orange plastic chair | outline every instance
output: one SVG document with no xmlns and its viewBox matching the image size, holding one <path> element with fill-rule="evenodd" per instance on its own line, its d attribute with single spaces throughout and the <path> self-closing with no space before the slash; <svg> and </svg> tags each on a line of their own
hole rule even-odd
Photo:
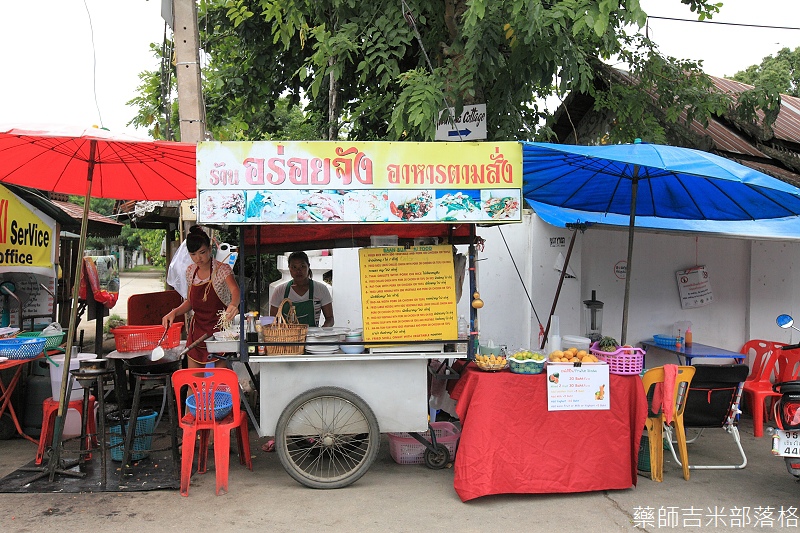
<svg viewBox="0 0 800 533">
<path fill-rule="evenodd" d="M 651 404 L 656 383 L 664 383 L 665 373 L 663 366 L 647 370 L 642 379 L 644 387 L 648 400 L 648 417 L 646 421 L 646 427 L 648 432 L 651 474 L 651 480 L 659 482 L 663 481 L 663 458 L 664 452 L 663 435 L 665 420 L 661 407 Z M 663 391 L 664 394 L 672 394 L 671 404 L 674 410 L 672 420 L 676 435 L 684 480 L 690 480 L 687 444 L 683 421 L 683 417 L 689 385 L 696 370 L 693 366 L 678 366 L 677 374 L 674 385 L 673 391 Z"/>
<path fill-rule="evenodd" d="M 777 365 L 781 350 L 779 348 L 784 344 L 758 339 L 747 341 L 741 349 L 741 353 L 747 355 L 751 362 L 752 370 L 744 383 L 743 392 L 746 402 L 753 419 L 754 437 L 762 437 L 764 421 L 769 419 L 768 401 L 779 398 L 780 394 L 775 393 L 772 389 L 773 380 L 778 377 L 779 370 Z"/>
<path fill-rule="evenodd" d="M 206 469 L 208 449 L 208 439 L 212 431 L 214 436 L 214 453 L 216 476 L 216 494 L 228 493 L 228 482 L 230 435 L 231 430 L 236 430 L 240 463 L 252 470 L 247 417 L 241 409 L 238 379 L 234 371 L 224 368 L 179 369 L 172 374 L 172 382 L 176 398 L 181 398 L 182 387 L 188 387 L 187 393 L 195 396 L 197 408 L 194 415 L 178 401 L 178 422 L 183 429 L 180 494 L 187 497 L 193 465 L 195 442 L 199 430 L 200 434 L 200 442 L 198 454 L 198 473 L 205 473 Z M 219 391 L 231 392 L 233 409 L 224 419 L 216 420 L 215 414 L 215 394 Z"/>
</svg>

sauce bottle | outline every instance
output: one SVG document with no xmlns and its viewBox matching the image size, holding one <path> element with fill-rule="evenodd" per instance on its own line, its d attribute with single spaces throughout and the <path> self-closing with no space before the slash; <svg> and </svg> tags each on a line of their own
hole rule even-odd
<svg viewBox="0 0 800 533">
<path fill-rule="evenodd" d="M 691 327 L 688 327 L 685 333 L 685 338 L 684 343 L 686 347 L 692 346 L 692 340 L 693 342 Z"/>
</svg>

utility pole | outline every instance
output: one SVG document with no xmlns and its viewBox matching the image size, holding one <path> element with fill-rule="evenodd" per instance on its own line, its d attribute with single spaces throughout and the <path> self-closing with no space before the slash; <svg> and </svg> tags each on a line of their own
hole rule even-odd
<svg viewBox="0 0 800 533">
<path fill-rule="evenodd" d="M 199 57 L 199 35 L 196 0 L 172 0 L 174 46 L 176 61 L 176 75 L 178 98 L 181 142 L 196 143 L 206 139 L 206 119 L 203 101 Z M 182 201 L 180 212 L 180 231 L 179 240 L 185 235 L 188 227 L 196 221 L 196 214 L 191 210 L 190 201 Z"/>
<path fill-rule="evenodd" d="M 199 33 L 197 17 L 197 9 L 195 0 L 173 0 L 174 25 L 173 29 L 174 47 L 176 58 L 176 74 L 181 138 L 181 142 L 196 143 L 205 139 L 205 112 L 203 102 L 199 58 Z"/>
</svg>

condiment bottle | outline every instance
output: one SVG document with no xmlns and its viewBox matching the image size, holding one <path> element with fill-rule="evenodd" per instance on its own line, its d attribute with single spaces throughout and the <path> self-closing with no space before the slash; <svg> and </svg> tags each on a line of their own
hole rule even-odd
<svg viewBox="0 0 800 533">
<path fill-rule="evenodd" d="M 692 340 L 693 342 L 691 327 L 688 327 L 685 333 L 685 338 L 684 345 L 688 347 L 692 345 Z"/>
<path fill-rule="evenodd" d="M 263 343 L 264 339 L 263 326 L 258 321 L 255 325 L 258 337 L 258 342 Z M 266 355 L 266 348 L 262 343 L 257 348 L 257 353 L 261 356 Z"/>
<path fill-rule="evenodd" d="M 679 328 L 678 333 L 678 334 L 676 338 L 676 348 L 679 349 L 681 348 L 681 332 Z"/>
<path fill-rule="evenodd" d="M 469 325 L 464 315 L 461 315 L 458 321 L 458 339 L 466 341 L 463 343 L 459 343 L 457 351 L 462 352 L 466 352 L 467 350 L 466 340 L 469 338 Z"/>
<path fill-rule="evenodd" d="M 255 344 L 252 343 L 258 343 L 258 334 L 255 328 L 255 319 L 253 313 L 248 313 L 246 317 L 247 324 L 246 325 L 246 340 L 248 344 L 247 351 L 248 349 L 248 355 L 252 356 L 256 355 L 257 350 Z"/>
</svg>

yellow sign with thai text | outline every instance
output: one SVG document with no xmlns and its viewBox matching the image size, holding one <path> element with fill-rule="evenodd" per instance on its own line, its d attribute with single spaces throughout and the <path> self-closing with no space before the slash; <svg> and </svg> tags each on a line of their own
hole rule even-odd
<svg viewBox="0 0 800 533">
<path fill-rule="evenodd" d="M 412 247 L 363 248 L 359 250 L 364 341 L 396 341 L 451 340 L 457 338 L 457 327 L 454 264 L 452 246 L 418 246 Z"/>
<path fill-rule="evenodd" d="M 55 221 L 19 198 L 5 187 L 0 186 L 0 272 L 15 272 L 22 271 L 39 274 L 52 275 L 54 271 L 55 243 Z"/>
<path fill-rule="evenodd" d="M 313 142 L 200 142 L 197 149 L 198 223 L 307 222 L 519 222 L 521 218 L 522 151 L 519 142 L 460 142 L 446 143 L 317 141 Z"/>
</svg>

